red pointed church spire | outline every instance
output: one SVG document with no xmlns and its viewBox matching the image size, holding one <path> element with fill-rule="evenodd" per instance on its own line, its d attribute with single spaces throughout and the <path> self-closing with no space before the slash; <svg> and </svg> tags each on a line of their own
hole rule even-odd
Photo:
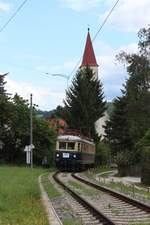
<svg viewBox="0 0 150 225">
<path fill-rule="evenodd" d="M 88 31 L 86 43 L 84 52 L 82 62 L 80 67 L 88 66 L 97 67 L 98 67 L 98 66 L 95 55 L 93 48 L 91 39 L 89 31 L 89 29 L 88 27 Z"/>
</svg>

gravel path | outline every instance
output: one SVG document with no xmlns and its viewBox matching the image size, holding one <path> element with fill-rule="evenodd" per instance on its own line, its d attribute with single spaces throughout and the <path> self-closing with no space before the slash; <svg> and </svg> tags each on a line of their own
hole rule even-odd
<svg viewBox="0 0 150 225">
<path fill-rule="evenodd" d="M 40 175 L 38 181 L 41 193 L 41 195 L 42 201 L 46 211 L 49 223 L 49 225 L 63 225 L 56 212 L 53 206 L 52 205 L 52 204 L 48 197 L 47 193 L 46 193 L 42 184 L 41 179 L 42 175 Z"/>
</svg>

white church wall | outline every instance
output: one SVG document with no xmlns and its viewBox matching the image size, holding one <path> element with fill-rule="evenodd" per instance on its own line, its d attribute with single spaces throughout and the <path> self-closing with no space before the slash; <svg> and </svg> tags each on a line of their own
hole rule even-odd
<svg viewBox="0 0 150 225">
<path fill-rule="evenodd" d="M 96 122 L 95 124 L 95 128 L 98 135 L 99 136 L 101 136 L 101 140 L 103 140 L 106 133 L 105 134 L 105 130 L 103 126 L 107 125 L 106 124 L 106 121 L 110 120 L 109 119 L 108 113 L 106 112 L 105 112 L 103 117 L 99 118 Z"/>
</svg>

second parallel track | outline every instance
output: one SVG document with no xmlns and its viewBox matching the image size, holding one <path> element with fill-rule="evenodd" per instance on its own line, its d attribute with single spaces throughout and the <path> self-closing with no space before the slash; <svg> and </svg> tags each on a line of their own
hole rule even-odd
<svg viewBox="0 0 150 225">
<path fill-rule="evenodd" d="M 93 204 L 95 204 L 100 211 L 109 218 L 116 224 L 120 224 L 121 225 L 126 224 L 130 224 L 143 225 L 148 224 L 150 225 L 150 206 L 147 205 L 140 202 L 136 200 L 119 193 L 108 188 L 103 187 L 93 181 L 91 181 L 87 178 L 84 178 L 76 174 L 72 174 L 73 178 L 87 185 L 100 191 L 101 192 L 101 196 L 97 201 L 95 200 Z"/>
</svg>

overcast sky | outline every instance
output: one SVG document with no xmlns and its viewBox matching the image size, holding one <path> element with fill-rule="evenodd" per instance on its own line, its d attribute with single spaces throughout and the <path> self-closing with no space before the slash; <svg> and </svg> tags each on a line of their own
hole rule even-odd
<svg viewBox="0 0 150 225">
<path fill-rule="evenodd" d="M 9 93 L 17 93 L 28 99 L 31 92 L 33 94 L 33 99 L 34 103 L 38 104 L 40 109 L 45 110 L 49 110 L 54 109 L 57 105 L 61 104 L 65 95 L 65 91 L 67 84 L 66 78 L 60 77 L 49 76 L 45 73 L 51 74 L 56 73 L 70 75 L 73 69 L 82 55 L 84 50 L 88 26 L 90 26 L 91 39 L 95 35 L 107 14 L 117 0 L 37 0 L 29 0 L 10 24 L 0 34 L 0 73 L 9 72 L 7 79 L 7 89 Z M 115 59 L 115 55 L 119 53 L 122 49 L 129 52 L 137 52 L 137 33 L 140 28 L 150 24 L 150 0 L 120 0 L 109 20 L 97 37 L 93 45 L 99 66 L 99 75 L 104 87 L 104 94 L 107 100 L 111 100 L 120 94 L 120 89 L 127 76 L 124 67 L 116 63 Z M 8 19 L 22 2 L 22 0 L 0 0 L 0 28 Z"/>
</svg>

